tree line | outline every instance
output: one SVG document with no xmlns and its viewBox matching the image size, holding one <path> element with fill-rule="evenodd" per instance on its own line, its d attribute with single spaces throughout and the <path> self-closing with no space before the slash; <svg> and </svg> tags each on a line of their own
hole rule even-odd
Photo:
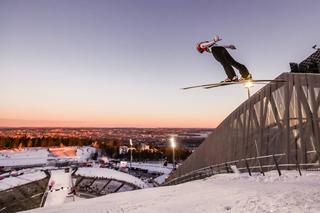
<svg viewBox="0 0 320 213">
<path fill-rule="evenodd" d="M 62 144 L 65 146 L 87 146 L 92 144 L 94 142 L 90 139 L 79 138 L 73 137 L 64 138 L 58 137 L 37 137 L 33 138 L 27 137 L 0 137 L 0 149 L 11 149 L 15 148 L 34 147 L 54 147 L 59 146 Z"/>
<path fill-rule="evenodd" d="M 124 144 L 123 141 L 116 139 L 107 139 L 95 140 L 88 138 L 83 138 L 69 137 L 65 138 L 59 137 L 36 137 L 32 138 L 28 137 L 0 137 L 0 149 L 9 149 L 31 147 L 46 147 L 77 146 L 92 146 L 101 150 L 101 154 L 108 157 L 122 159 L 126 160 L 130 160 L 130 150 L 128 153 L 122 154 L 119 153 L 119 148 Z M 135 161 L 156 160 L 168 159 L 170 163 L 172 160 L 172 148 L 169 146 L 160 147 L 156 147 L 152 144 L 149 144 L 150 148 L 149 150 L 140 150 L 140 144 L 136 143 L 133 147 L 132 155 Z M 175 150 L 175 156 L 177 160 L 183 160 L 187 158 L 191 153 L 191 152 L 186 149 L 182 146 L 177 146 Z"/>
</svg>

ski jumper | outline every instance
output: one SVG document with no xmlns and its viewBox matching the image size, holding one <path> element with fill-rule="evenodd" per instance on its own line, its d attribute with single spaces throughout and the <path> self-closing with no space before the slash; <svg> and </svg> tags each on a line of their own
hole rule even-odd
<svg viewBox="0 0 320 213">
<path fill-rule="evenodd" d="M 206 41 L 202 42 L 197 45 L 197 49 L 201 54 L 205 51 L 211 53 L 212 53 L 213 57 L 219 62 L 220 62 L 223 67 L 228 78 L 229 79 L 231 80 L 235 78 L 237 79 L 237 76 L 233 68 L 234 67 L 239 70 L 240 73 L 243 79 L 244 78 L 245 79 L 249 77 L 251 78 L 251 75 L 245 65 L 242 64 L 236 61 L 229 53 L 225 48 L 236 49 L 234 45 L 221 46 L 217 46 L 216 43 L 221 40 L 219 37 L 216 38 L 212 41 Z"/>
</svg>

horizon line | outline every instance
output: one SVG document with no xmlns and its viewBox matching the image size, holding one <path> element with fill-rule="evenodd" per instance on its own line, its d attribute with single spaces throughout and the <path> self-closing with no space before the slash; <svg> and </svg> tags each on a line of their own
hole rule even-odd
<svg viewBox="0 0 320 213">
<path fill-rule="evenodd" d="M 99 129 L 97 128 L 104 129 L 102 128 L 109 129 L 147 129 L 215 129 L 215 127 L 125 127 L 127 126 L 119 127 L 93 127 L 95 126 L 87 127 L 84 126 L 80 127 L 75 127 L 57 126 L 44 126 L 40 127 L 34 126 L 0 126 L 0 129 L 9 128 L 16 128 L 14 129 L 23 128 L 50 128 L 48 129 L 56 128 L 75 129 L 85 128 L 88 129 Z"/>
</svg>

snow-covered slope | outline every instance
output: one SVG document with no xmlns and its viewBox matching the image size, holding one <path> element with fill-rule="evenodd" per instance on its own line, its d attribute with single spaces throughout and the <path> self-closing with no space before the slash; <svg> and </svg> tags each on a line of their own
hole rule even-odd
<svg viewBox="0 0 320 213">
<path fill-rule="evenodd" d="M 52 170 L 51 173 L 51 177 L 49 181 L 49 185 L 52 185 L 52 189 L 48 191 L 47 199 L 46 197 L 45 207 L 49 206 L 53 206 L 62 204 L 66 201 L 68 193 L 71 191 L 72 184 L 71 181 L 71 173 L 67 173 L 63 170 Z"/>
<path fill-rule="evenodd" d="M 0 167 L 15 167 L 19 166 L 21 167 L 26 166 L 47 165 L 48 159 L 52 160 L 53 159 L 59 159 L 68 160 L 72 161 L 85 162 L 89 159 L 92 154 L 96 152 L 95 148 L 88 146 L 78 147 L 49 148 L 48 152 L 48 148 L 34 147 L 30 148 L 16 149 L 4 150 L 0 150 Z"/>
<path fill-rule="evenodd" d="M 45 208 L 32 210 L 31 212 L 44 212 L 48 213 L 53 212 L 115 212 L 175 212 L 275 212 L 319 212 L 320 208 L 320 172 L 306 172 L 300 177 L 296 171 L 286 171 L 280 178 L 275 171 L 267 173 L 265 177 L 257 173 L 251 177 L 246 174 L 220 174 L 203 180 L 199 180 L 174 186 L 162 187 L 139 190 L 121 193 L 110 194 L 102 197 L 65 204 L 58 207 Z"/>
<path fill-rule="evenodd" d="M 21 175 L 16 177 L 8 177 L 1 180 L 0 181 L 0 191 L 6 190 L 14 187 L 29 183 L 35 181 L 40 180 L 46 177 L 45 173 L 40 171 L 37 171 L 37 172 L 26 174 Z"/>
<path fill-rule="evenodd" d="M 0 153 L 0 166 L 21 166 L 40 165 L 44 165 L 47 163 L 48 153 L 47 149 L 41 148 L 25 148 L 25 149 L 18 150 L 20 149 L 5 150 L 1 150 Z"/>
<path fill-rule="evenodd" d="M 89 159 L 92 154 L 96 152 L 96 149 L 92 147 L 88 146 L 83 146 L 85 147 L 78 147 L 77 150 L 76 155 L 78 159 L 79 162 L 84 162 L 88 160 L 86 159 Z"/>
</svg>

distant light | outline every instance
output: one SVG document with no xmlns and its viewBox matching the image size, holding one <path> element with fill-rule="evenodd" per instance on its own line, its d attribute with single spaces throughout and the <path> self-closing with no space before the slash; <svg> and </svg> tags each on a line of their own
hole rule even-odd
<svg viewBox="0 0 320 213">
<path fill-rule="evenodd" d="M 130 140 L 130 145 L 132 146 L 133 145 L 132 140 L 131 138 Z"/>
<path fill-rule="evenodd" d="M 171 146 L 173 148 L 175 148 L 176 144 L 175 145 L 175 140 L 172 136 L 172 138 L 170 138 Z"/>
<path fill-rule="evenodd" d="M 245 82 L 244 87 L 248 88 L 253 87 L 253 83 L 250 81 L 246 83 Z"/>
</svg>

